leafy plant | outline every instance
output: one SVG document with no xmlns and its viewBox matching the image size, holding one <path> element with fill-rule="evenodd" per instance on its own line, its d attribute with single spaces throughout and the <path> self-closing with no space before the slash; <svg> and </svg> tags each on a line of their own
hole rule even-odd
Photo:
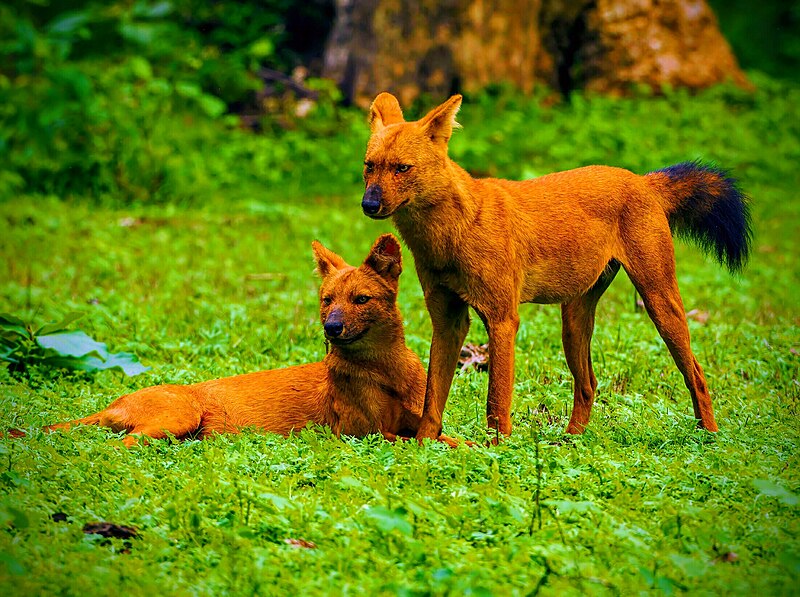
<svg viewBox="0 0 800 597">
<path fill-rule="evenodd" d="M 227 112 L 261 113 L 264 107 L 255 93 L 262 88 L 261 69 L 287 71 L 300 62 L 304 46 L 301 33 L 309 22 L 324 27 L 325 3 L 267 0 L 251 3 L 229 1 L 210 3 L 191 0 L 129 2 L 120 0 L 104 3 L 86 0 L 63 3 L 41 0 L 0 5 L 0 198 L 15 197 L 22 189 L 65 196 L 88 192 L 95 197 L 113 197 L 120 202 L 155 201 L 181 193 L 186 197 L 198 196 L 198 189 L 216 191 L 232 176 L 220 175 L 239 154 L 274 163 L 276 152 L 257 150 L 260 142 L 237 133 L 238 118 Z M 229 136 L 235 141 L 222 150 L 226 163 L 210 164 L 195 149 Z M 325 100 L 326 90 L 315 90 Z"/>
<path fill-rule="evenodd" d="M 14 373 L 20 373 L 34 365 L 55 368 L 61 368 L 91 372 L 117 368 L 130 377 L 149 369 L 139 363 L 135 355 L 128 353 L 109 353 L 106 344 L 96 341 L 81 330 L 68 330 L 66 327 L 84 315 L 79 312 L 71 312 L 59 322 L 46 324 L 36 329 L 31 323 L 9 314 L 0 313 L 0 360 L 10 363 L 9 369 Z"/>
</svg>

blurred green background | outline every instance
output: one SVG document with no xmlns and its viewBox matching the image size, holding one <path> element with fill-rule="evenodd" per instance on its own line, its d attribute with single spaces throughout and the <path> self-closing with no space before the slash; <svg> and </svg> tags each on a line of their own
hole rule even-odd
<svg viewBox="0 0 800 597">
<path fill-rule="evenodd" d="M 251 2 L 182 0 L 89 2 L 40 0 L 4 2 L 0 8 L 0 198 L 39 194 L 86 198 L 112 205 L 177 202 L 203 204 L 253 198 L 291 198 L 310 194 L 347 192 L 359 182 L 359 155 L 364 139 L 363 114 L 343 106 L 340 92 L 328 81 L 312 77 L 320 71 L 321 53 L 334 16 L 332 2 L 279 0 Z M 766 74 L 774 81 L 800 81 L 800 9 L 795 2 L 713 1 L 720 23 L 745 69 Z M 516 158 L 504 160 L 502 155 L 464 156 L 467 168 L 512 177 L 525 176 L 519 156 L 549 169 L 565 166 L 559 160 L 547 158 L 548 146 L 520 138 L 521 147 L 508 146 Z M 278 80 L 264 81 L 264 74 L 291 76 L 298 66 L 303 70 L 303 86 L 317 96 L 308 106 Z M 636 169 L 661 165 L 624 160 L 613 152 L 592 158 Z"/>
</svg>

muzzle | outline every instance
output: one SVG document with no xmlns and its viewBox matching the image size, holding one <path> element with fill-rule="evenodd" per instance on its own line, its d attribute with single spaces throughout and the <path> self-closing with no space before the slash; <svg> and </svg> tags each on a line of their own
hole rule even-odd
<svg viewBox="0 0 800 597">
<path fill-rule="evenodd" d="M 326 336 L 335 338 L 341 335 L 343 331 L 344 325 L 342 318 L 342 313 L 338 310 L 333 310 L 328 316 L 323 325 Z"/>
<path fill-rule="evenodd" d="M 365 192 L 362 201 L 362 209 L 365 215 L 372 216 L 378 213 L 381 207 L 382 193 L 381 186 L 374 184 L 368 187 Z"/>
</svg>

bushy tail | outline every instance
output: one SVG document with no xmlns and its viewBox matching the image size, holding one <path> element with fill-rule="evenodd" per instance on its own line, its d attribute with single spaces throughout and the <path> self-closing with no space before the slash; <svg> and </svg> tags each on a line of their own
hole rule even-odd
<svg viewBox="0 0 800 597">
<path fill-rule="evenodd" d="M 97 425 L 100 421 L 100 412 L 81 419 L 46 426 L 42 429 L 48 432 L 58 430 L 67 430 L 74 426 L 81 425 Z M 11 428 L 6 432 L 9 437 L 18 438 L 23 437 L 27 434 L 23 430 Z M 0 432 L 0 438 L 4 435 Z"/>
<path fill-rule="evenodd" d="M 724 170 L 698 161 L 682 163 L 649 173 L 645 176 L 659 191 L 673 234 L 696 242 L 703 251 L 712 256 L 733 273 L 741 271 L 748 260 L 752 238 L 751 219 L 747 196 L 739 189 L 737 181 Z"/>
<path fill-rule="evenodd" d="M 44 427 L 44 431 L 68 430 L 74 426 L 83 425 L 99 425 L 102 411 L 83 418 L 71 421 L 51 425 Z"/>
</svg>

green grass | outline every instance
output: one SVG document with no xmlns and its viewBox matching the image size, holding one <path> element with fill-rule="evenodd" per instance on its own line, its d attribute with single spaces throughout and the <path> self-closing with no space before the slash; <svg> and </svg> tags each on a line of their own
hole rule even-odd
<svg viewBox="0 0 800 597">
<path fill-rule="evenodd" d="M 0 367 L 0 428 L 23 427 L 32 431 L 24 440 L 0 439 L 0 591 L 4 594 L 355 594 L 452 595 L 672 593 L 794 595 L 800 576 L 798 420 L 800 347 L 800 283 L 798 89 L 765 86 L 754 98 L 727 91 L 649 100 L 576 99 L 574 105 L 542 110 L 505 97 L 466 102 L 453 151 L 474 170 L 518 176 L 599 161 L 643 170 L 702 155 L 734 169 L 753 200 L 756 236 L 752 263 L 740 278 L 732 278 L 693 248 L 677 243 L 679 279 L 686 308 L 708 312 L 707 322 L 690 321 L 693 345 L 706 373 L 721 430 L 715 436 L 696 429 L 683 381 L 647 316 L 634 310 L 633 288 L 622 273 L 600 304 L 593 352 L 600 389 L 591 424 L 579 439 L 563 436 L 571 405 L 571 379 L 561 351 L 558 307 L 523 305 L 517 352 L 514 434 L 498 447 L 449 450 L 439 445 L 389 444 L 378 437 L 337 439 L 324 430 L 305 430 L 290 438 L 250 432 L 204 442 L 158 443 L 125 451 L 107 430 L 88 428 L 45 436 L 36 427 L 94 412 L 124 392 L 163 382 L 183 383 L 318 360 L 324 355 L 310 242 L 317 237 L 353 263 L 361 261 L 377 235 L 392 228 L 361 216 L 358 187 L 335 198 L 318 194 L 282 201 L 212 201 L 208 206 L 114 208 L 31 196 L 0 204 L 0 302 L 3 310 L 47 321 L 75 308 L 88 313 L 78 326 L 113 350 L 135 352 L 152 370 L 134 378 L 33 370 L 29 378 L 15 379 Z M 454 436 L 483 441 L 487 377 L 471 371 L 457 375 L 445 415 L 445 429 Z M 399 295 L 410 346 L 426 361 L 431 326 L 408 252 Z M 84 523 L 103 520 L 138 527 L 141 538 L 107 543 L 81 532 Z M 350 179 L 360 163 L 331 156 Z M 313 541 L 314 549 L 291 547 L 286 539 Z M 475 323 L 469 339 L 485 342 L 485 332 Z M 57 511 L 68 515 L 64 523 L 50 519 Z"/>
</svg>

